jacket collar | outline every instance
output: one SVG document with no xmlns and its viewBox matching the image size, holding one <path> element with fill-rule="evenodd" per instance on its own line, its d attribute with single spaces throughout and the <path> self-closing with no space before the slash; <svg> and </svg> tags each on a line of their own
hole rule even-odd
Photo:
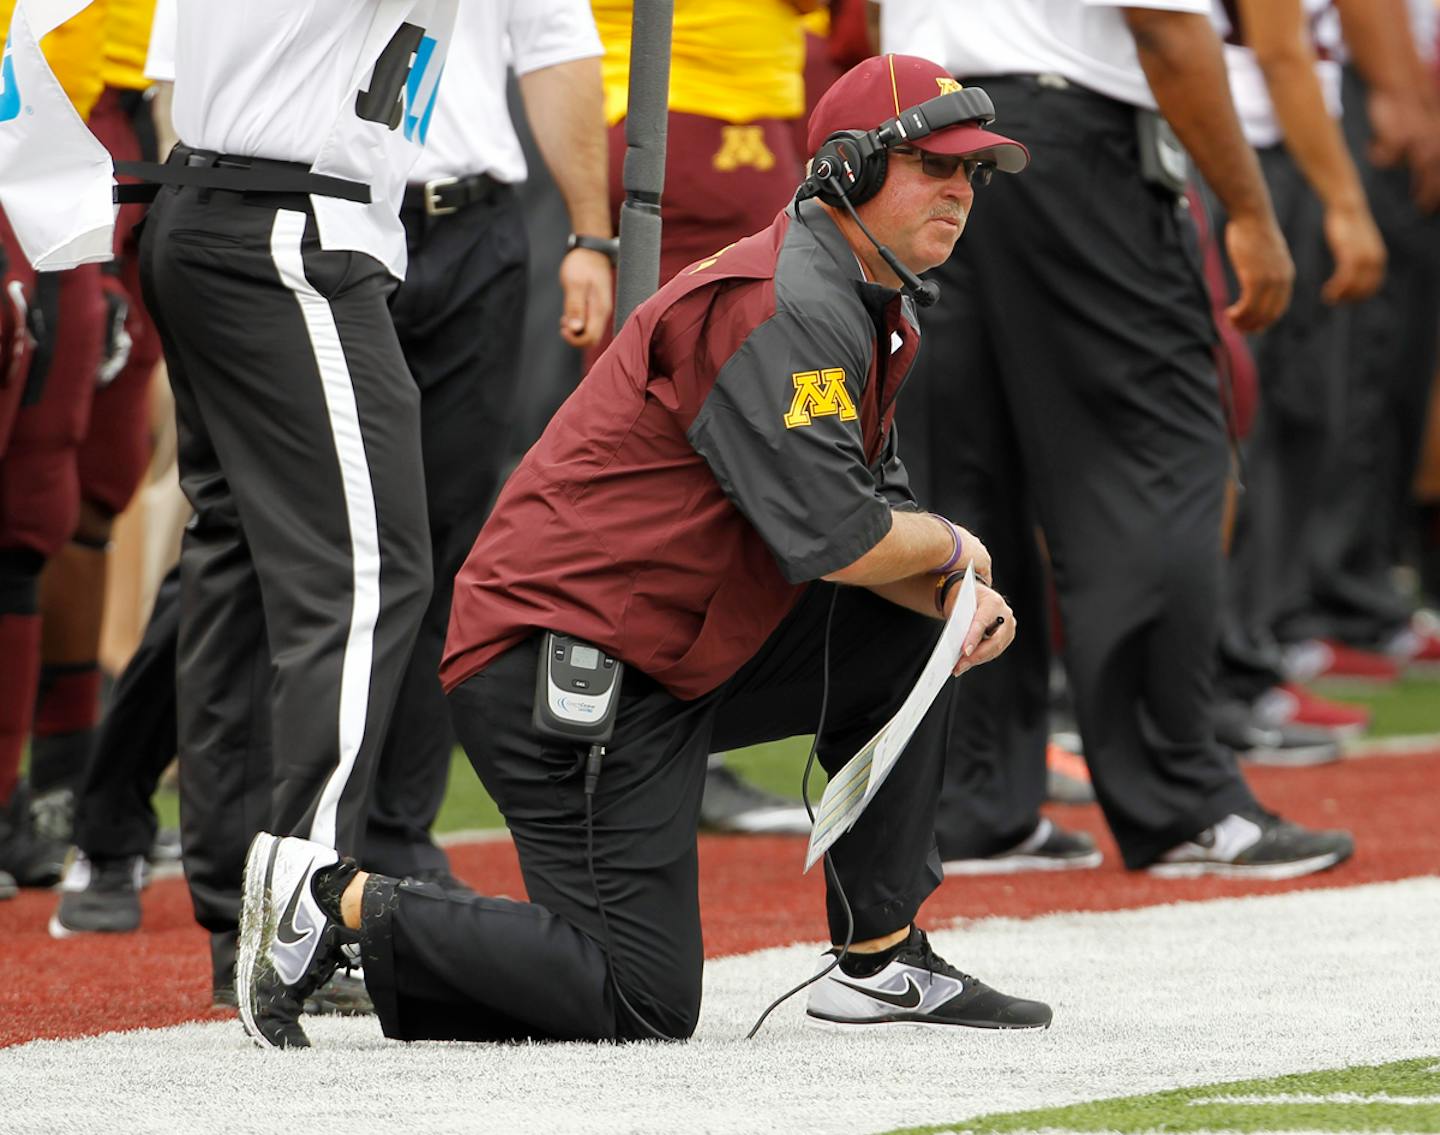
<svg viewBox="0 0 1440 1135">
<path fill-rule="evenodd" d="M 831 257 L 842 274 L 853 282 L 854 290 L 869 311 L 883 311 L 901 295 L 899 289 L 867 280 L 855 251 L 826 208 L 816 198 L 791 202 L 790 209 L 821 248 Z"/>
</svg>

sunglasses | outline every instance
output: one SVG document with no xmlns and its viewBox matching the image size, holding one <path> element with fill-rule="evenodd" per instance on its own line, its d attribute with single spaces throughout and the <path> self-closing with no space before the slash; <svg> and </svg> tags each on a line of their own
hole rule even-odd
<svg viewBox="0 0 1440 1135">
<path fill-rule="evenodd" d="M 949 180 L 959 171 L 963 169 L 967 181 L 973 184 L 988 184 L 995 168 L 993 164 L 979 159 L 954 155 L 933 153 L 907 146 L 890 147 L 889 153 L 910 157 L 919 157 L 923 174 L 936 179 Z"/>
</svg>

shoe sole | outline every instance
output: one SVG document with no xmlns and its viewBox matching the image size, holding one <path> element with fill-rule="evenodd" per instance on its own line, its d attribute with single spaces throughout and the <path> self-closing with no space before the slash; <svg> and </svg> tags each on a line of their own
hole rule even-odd
<svg viewBox="0 0 1440 1135">
<path fill-rule="evenodd" d="M 1297 878 L 1333 867 L 1349 858 L 1349 852 L 1327 854 L 1279 864 L 1257 865 L 1211 862 L 1194 862 L 1150 865 L 1146 870 L 1153 876 L 1164 879 L 1185 879 L 1207 877 L 1269 881 L 1279 881 Z"/>
<path fill-rule="evenodd" d="M 133 933 L 139 930 L 139 921 L 132 926 L 118 927 L 73 928 L 63 924 L 57 911 L 50 917 L 47 928 L 50 936 L 57 940 L 64 940 L 89 934 L 118 934 Z"/>
<path fill-rule="evenodd" d="M 1238 757 L 1246 763 L 1266 767 L 1313 767 L 1337 763 L 1344 759 L 1344 752 L 1336 745 L 1326 745 L 1281 749 L 1238 750 Z"/>
<path fill-rule="evenodd" d="M 970 1029 L 994 1032 L 1042 1032 L 1049 1029 L 1050 1024 L 1014 1025 L 972 1022 L 941 1022 L 932 1020 L 894 1019 L 855 1020 L 843 1021 L 817 1016 L 807 1011 L 806 1022 L 808 1027 L 821 1031 L 833 1033 L 850 1033 L 869 1030 L 953 1031 L 959 1029 Z"/>
<path fill-rule="evenodd" d="M 946 876 L 968 876 L 1010 874 L 1029 872 L 1054 872 L 1095 869 L 1103 863 L 1103 853 L 1098 850 L 1085 855 L 1066 858 L 1020 855 L 987 859 L 947 861 L 941 865 Z"/>
<path fill-rule="evenodd" d="M 260 832 L 251 844 L 245 864 L 235 975 L 235 985 L 240 1019 L 245 1032 L 260 1048 L 280 1048 L 264 1036 L 256 1020 L 254 998 L 254 977 L 267 934 L 272 932 L 277 919 L 270 895 L 270 879 L 279 838 Z"/>
</svg>

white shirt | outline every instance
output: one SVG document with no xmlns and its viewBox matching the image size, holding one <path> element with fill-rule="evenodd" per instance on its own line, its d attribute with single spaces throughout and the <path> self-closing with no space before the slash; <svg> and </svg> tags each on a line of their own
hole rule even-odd
<svg viewBox="0 0 1440 1135">
<path fill-rule="evenodd" d="M 1281 143 L 1283 135 L 1263 73 L 1252 48 L 1243 42 L 1243 34 L 1235 26 L 1222 0 L 1214 0 L 1211 17 L 1218 33 L 1224 40 L 1225 57 L 1234 104 L 1247 141 L 1252 147 L 1270 147 Z M 1336 58 L 1317 58 L 1316 71 L 1330 116 L 1337 119 L 1341 113 L 1341 64 Z M 1302 0 L 1312 44 L 1320 55 L 1329 55 L 1319 30 L 1333 8 L 1333 0 Z"/>
<path fill-rule="evenodd" d="M 1129 6 L 1209 15 L 1211 0 L 882 0 L 882 50 L 907 52 L 931 58 L 959 77 L 980 79 L 987 75 L 1056 73 L 1081 86 L 1132 105 L 1155 108 L 1156 104 L 1138 59 L 1135 43 L 1119 9 Z M 894 46 L 885 40 L 888 26 L 898 37 Z"/>
<path fill-rule="evenodd" d="M 196 149 L 306 163 L 316 172 L 370 185 L 372 200 L 369 206 L 314 194 L 311 198 L 322 248 L 371 254 L 402 279 L 407 256 L 398 214 L 407 176 L 429 129 L 458 0 L 174 0 L 174 37 L 170 71 L 174 77 L 173 117 L 180 141 Z M 152 74 L 163 78 L 166 61 L 158 37 L 170 15 L 158 11 L 151 49 Z"/>
<path fill-rule="evenodd" d="M 581 59 L 598 57 L 604 53 L 587 0 L 469 0 L 460 4 L 440 99 L 422 153 L 411 172 L 409 180 L 421 182 L 442 177 L 486 173 L 509 184 L 524 181 L 528 173 L 523 152 L 509 116 L 506 94 L 507 53 L 517 75 Z"/>
</svg>

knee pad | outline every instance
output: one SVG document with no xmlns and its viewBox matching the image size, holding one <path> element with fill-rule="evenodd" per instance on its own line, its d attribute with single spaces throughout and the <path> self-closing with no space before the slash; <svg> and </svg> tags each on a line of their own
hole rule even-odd
<svg viewBox="0 0 1440 1135">
<path fill-rule="evenodd" d="M 2 548 L 0 552 L 0 614 L 38 615 L 38 581 L 46 559 L 38 552 L 28 548 Z"/>
</svg>

